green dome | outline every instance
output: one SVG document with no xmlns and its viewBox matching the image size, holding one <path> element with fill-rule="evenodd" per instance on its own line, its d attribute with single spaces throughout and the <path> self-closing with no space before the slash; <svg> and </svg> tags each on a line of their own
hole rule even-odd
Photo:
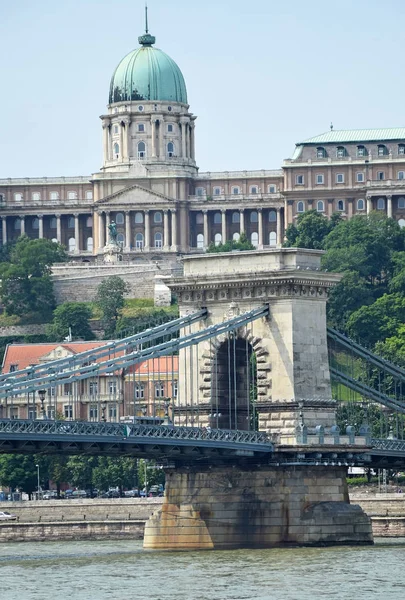
<svg viewBox="0 0 405 600">
<path fill-rule="evenodd" d="M 132 101 L 159 101 L 178 102 L 187 104 L 187 93 L 184 78 L 177 64 L 166 54 L 152 45 L 156 42 L 154 37 L 147 33 L 139 37 L 141 47 L 134 50 L 124 57 L 116 69 L 112 77 L 110 86 L 109 103 Z"/>
</svg>

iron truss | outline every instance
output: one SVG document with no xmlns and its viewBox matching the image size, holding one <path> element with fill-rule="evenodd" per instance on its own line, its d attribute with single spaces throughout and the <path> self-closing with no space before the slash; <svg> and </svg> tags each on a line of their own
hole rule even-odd
<svg viewBox="0 0 405 600">
<path fill-rule="evenodd" d="M 149 359 L 156 358 L 177 352 L 182 349 L 192 346 L 216 336 L 231 332 L 255 320 L 268 315 L 269 311 L 268 304 L 257 308 L 207 328 L 162 343 L 151 347 L 137 349 L 132 352 L 113 357 L 101 362 L 77 366 L 72 370 L 55 368 L 53 361 L 46 363 L 44 370 L 33 377 L 27 375 L 20 377 L 11 377 L 0 385 L 0 398 L 19 395 L 25 393 L 29 393 L 41 389 L 47 389 L 54 386 L 81 380 L 94 376 L 98 376 L 102 374 L 113 373 Z M 159 336 L 164 335 L 160 332 Z"/>
<path fill-rule="evenodd" d="M 188 460 L 192 456 L 217 456 L 223 460 L 238 456 L 252 457 L 272 453 L 274 448 L 267 435 L 263 432 L 228 430 L 211 430 L 201 428 L 145 425 L 96 422 L 31 420 L 7 420 L 0 420 L 0 453 L 61 453 L 72 454 L 76 453 L 99 454 L 122 454 L 148 458 L 162 457 Z"/>
</svg>

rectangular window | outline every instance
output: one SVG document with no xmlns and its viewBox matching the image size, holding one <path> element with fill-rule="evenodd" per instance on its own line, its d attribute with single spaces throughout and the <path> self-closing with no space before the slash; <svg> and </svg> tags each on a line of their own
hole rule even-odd
<svg viewBox="0 0 405 600">
<path fill-rule="evenodd" d="M 141 385 L 136 385 L 135 390 L 135 399 L 144 398 L 144 386 L 143 384 Z"/>
<path fill-rule="evenodd" d="M 196 193 L 197 191 L 197 197 L 198 195 L 200 197 L 204 195 L 204 189 L 202 188 L 197 188 Z"/>
<path fill-rule="evenodd" d="M 156 383 L 155 386 L 155 397 L 157 398 L 164 397 L 164 387 L 163 383 Z"/>
<path fill-rule="evenodd" d="M 324 175 L 322 174 L 317 174 L 316 179 L 316 183 L 319 185 L 324 184 Z"/>
<path fill-rule="evenodd" d="M 53 200 L 58 200 L 59 198 L 59 193 L 57 192 L 51 192 L 50 195 L 50 199 Z"/>
<path fill-rule="evenodd" d="M 18 370 L 18 364 L 11 364 L 10 366 L 9 373 L 14 372 Z"/>
<path fill-rule="evenodd" d="M 50 419 L 54 419 L 55 417 L 55 410 L 52 408 L 48 407 L 47 410 L 47 418 Z"/>
<path fill-rule="evenodd" d="M 377 180 L 384 180 L 385 178 L 385 173 L 383 172 L 377 172 Z"/>
<path fill-rule="evenodd" d="M 48 389 L 47 393 L 48 397 L 55 397 L 56 393 L 56 388 L 57 387 L 53 386 L 52 387 Z"/>
<path fill-rule="evenodd" d="M 117 392 L 117 382 L 113 380 L 108 382 L 109 392 L 109 394 L 114 394 L 114 396 Z"/>
<path fill-rule="evenodd" d="M 404 178 L 404 173 L 405 175 L 404 171 L 399 171 L 397 176 L 398 180 L 403 180 Z"/>
<path fill-rule="evenodd" d="M 32 195 L 33 202 L 34 201 L 39 201 L 40 199 L 40 193 L 38 192 L 34 192 Z"/>
<path fill-rule="evenodd" d="M 168 128 L 167 131 L 169 132 L 173 132 L 173 126 L 172 124 L 168 124 Z"/>
<path fill-rule="evenodd" d="M 276 187 L 272 185 L 270 186 L 269 187 L 269 193 L 276 193 Z"/>
<path fill-rule="evenodd" d="M 176 381 L 174 381 L 172 385 L 173 389 L 172 393 L 174 398 L 177 398 L 178 394 L 178 382 Z"/>
<path fill-rule="evenodd" d="M 37 414 L 36 409 L 30 409 L 28 412 L 28 419 L 31 420 L 35 420 L 37 418 Z"/>
<path fill-rule="evenodd" d="M 73 406 L 71 405 L 64 405 L 64 417 L 67 419 L 72 419 L 73 417 Z"/>
<path fill-rule="evenodd" d="M 98 406 L 96 405 L 90 405 L 89 408 L 89 419 L 97 419 L 98 417 Z"/>
<path fill-rule="evenodd" d="M 72 395 L 72 383 L 65 383 L 64 386 L 64 395 Z"/>
<path fill-rule="evenodd" d="M 340 173 L 336 174 L 336 183 L 344 183 L 344 175 L 345 174 Z"/>
<path fill-rule="evenodd" d="M 98 391 L 98 382 L 91 381 L 90 383 L 89 381 L 89 394 L 92 395 L 97 395 Z"/>
<path fill-rule="evenodd" d="M 116 405 L 109 405 L 108 410 L 108 414 L 110 419 L 116 419 L 117 415 L 117 409 Z"/>
<path fill-rule="evenodd" d="M 296 185 L 303 185 L 304 183 L 304 175 L 297 175 L 296 178 Z"/>
<path fill-rule="evenodd" d="M 93 192 L 91 190 L 87 190 L 89 191 L 86 191 L 86 199 L 91 200 L 93 197 Z"/>
<path fill-rule="evenodd" d="M 364 182 L 364 173 L 360 172 L 358 173 L 356 173 L 356 180 L 358 183 L 363 182 Z"/>
</svg>

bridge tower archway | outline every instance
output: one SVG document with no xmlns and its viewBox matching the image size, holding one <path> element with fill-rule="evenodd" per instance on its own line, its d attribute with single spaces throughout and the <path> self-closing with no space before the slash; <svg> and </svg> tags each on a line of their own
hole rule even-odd
<svg viewBox="0 0 405 600">
<path fill-rule="evenodd" d="M 255 407 L 257 398 L 257 375 L 256 356 L 252 346 L 248 340 L 235 335 L 231 335 L 218 344 L 211 361 L 211 410 L 209 418 L 209 425 L 213 428 L 247 430 L 257 430 Z"/>
</svg>

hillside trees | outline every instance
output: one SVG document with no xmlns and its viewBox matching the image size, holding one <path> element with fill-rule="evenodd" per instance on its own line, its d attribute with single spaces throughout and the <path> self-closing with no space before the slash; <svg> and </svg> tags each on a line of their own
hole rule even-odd
<svg viewBox="0 0 405 600">
<path fill-rule="evenodd" d="M 90 340 L 94 339 L 94 335 L 90 327 L 89 322 L 92 316 L 92 311 L 88 304 L 79 302 L 67 302 L 57 307 L 53 313 L 53 323 L 48 327 L 47 332 L 50 340 L 55 341 L 64 341 L 69 335 L 69 330 L 73 339 L 77 339 Z"/>
<path fill-rule="evenodd" d="M 115 333 L 118 321 L 125 303 L 124 296 L 130 289 L 128 284 L 123 279 L 118 276 L 110 276 L 103 281 L 98 287 L 95 301 L 102 313 L 102 319 L 105 331 L 105 336 L 107 339 Z"/>
</svg>

